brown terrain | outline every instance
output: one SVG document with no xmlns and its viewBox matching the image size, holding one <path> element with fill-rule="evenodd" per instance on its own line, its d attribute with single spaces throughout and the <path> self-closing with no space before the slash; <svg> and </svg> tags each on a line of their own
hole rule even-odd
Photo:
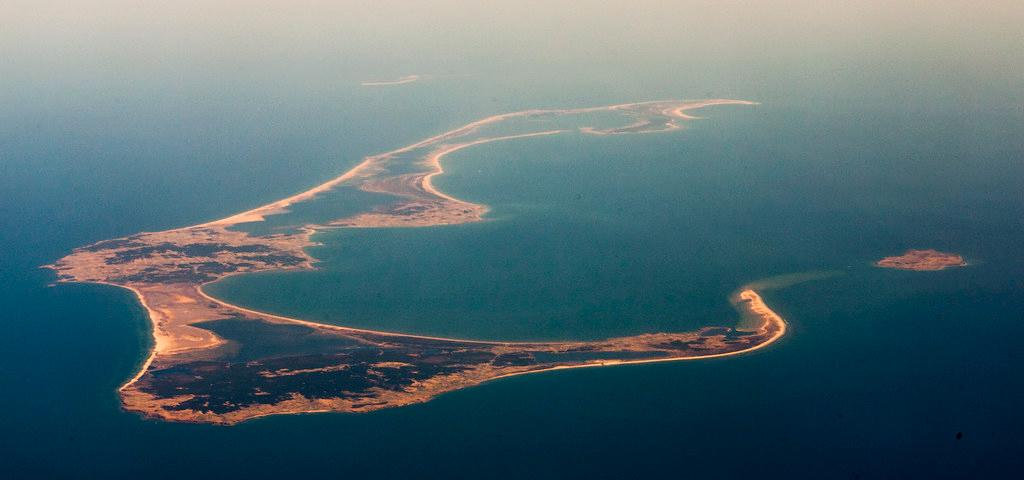
<svg viewBox="0 0 1024 480">
<path fill-rule="evenodd" d="M 912 249 L 907 251 L 903 255 L 886 257 L 876 262 L 875 265 L 879 267 L 905 270 L 920 271 L 937 271 L 952 267 L 959 267 L 966 266 L 967 263 L 962 256 L 955 254 L 942 252 L 932 249 L 916 250 Z"/>
<path fill-rule="evenodd" d="M 81 247 L 48 267 L 57 272 L 59 282 L 93 282 L 119 286 L 133 291 L 150 315 L 154 341 L 152 351 L 135 376 L 119 389 L 125 409 L 163 420 L 230 424 L 265 415 L 327 411 L 362 412 L 426 401 L 439 394 L 498 378 L 548 370 L 721 357 L 761 349 L 783 336 L 787 325 L 752 288 L 742 289 L 732 300 L 742 316 L 756 320 L 751 328 L 709 326 L 692 332 L 647 334 L 589 342 L 487 342 L 399 334 L 334 326 L 271 315 L 232 305 L 206 295 L 201 286 L 229 275 L 275 270 L 313 269 L 315 260 L 305 252 L 315 232 L 331 228 L 416 227 L 481 221 L 488 207 L 456 199 L 433 188 L 431 178 L 443 172 L 440 161 L 445 154 L 483 143 L 575 131 L 585 134 L 647 133 L 680 129 L 680 121 L 695 119 L 685 112 L 706 106 L 753 103 L 734 100 L 709 100 L 696 102 L 662 101 L 568 110 L 533 110 L 493 116 L 390 152 L 372 156 L 345 174 L 302 193 L 224 219 L 167 231 L 142 233 Z M 292 205 L 316 200 L 342 188 L 384 195 L 391 199 L 359 213 L 318 223 L 300 222 L 263 232 L 246 232 L 243 228 L 290 215 Z M 631 123 L 614 129 L 553 128 L 550 122 L 596 112 L 621 116 Z M 516 133 L 497 134 L 488 130 L 511 124 Z"/>
</svg>

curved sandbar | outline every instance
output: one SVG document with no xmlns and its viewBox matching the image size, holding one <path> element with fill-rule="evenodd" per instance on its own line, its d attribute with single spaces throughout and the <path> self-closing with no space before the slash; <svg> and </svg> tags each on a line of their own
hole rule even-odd
<svg viewBox="0 0 1024 480">
<path fill-rule="evenodd" d="M 694 118 L 687 111 L 713 105 L 749 105 L 753 102 L 720 99 L 694 102 L 658 101 L 576 109 L 530 110 L 492 116 L 393 151 L 369 157 L 348 172 L 299 194 L 212 222 L 160 232 L 147 232 L 81 247 L 52 265 L 61 282 L 99 282 L 128 288 L 136 294 L 153 324 L 154 348 L 139 372 L 119 389 L 125 408 L 165 420 L 229 424 L 264 415 L 321 411 L 361 412 L 425 401 L 441 393 L 508 376 L 560 369 L 711 358 L 739 354 L 763 348 L 785 335 L 786 324 L 752 288 L 741 290 L 734 301 L 741 314 L 760 320 L 753 328 L 706 327 L 692 332 L 647 334 L 588 342 L 496 342 L 409 335 L 343 327 L 272 315 L 223 302 L 204 293 L 201 286 L 230 275 L 273 270 L 312 269 L 314 260 L 305 250 L 315 232 L 326 228 L 426 226 L 480 221 L 488 207 L 457 199 L 436 189 L 430 180 L 443 172 L 440 161 L 448 153 L 484 143 L 576 131 L 593 134 L 662 132 L 680 129 L 680 122 Z M 262 221 L 272 215 L 287 215 L 293 204 L 316 200 L 320 194 L 341 187 L 386 194 L 392 199 L 358 214 L 317 225 L 297 224 L 288 233 L 254 234 L 232 229 L 239 224 Z M 584 124 L 572 129 L 551 129 L 547 119 L 573 120 L 594 112 L 623 118 L 627 126 L 599 131 Z"/>
</svg>

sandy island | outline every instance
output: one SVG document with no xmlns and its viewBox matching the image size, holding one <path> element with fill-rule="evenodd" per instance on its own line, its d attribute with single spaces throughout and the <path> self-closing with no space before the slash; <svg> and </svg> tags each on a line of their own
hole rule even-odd
<svg viewBox="0 0 1024 480">
<path fill-rule="evenodd" d="M 742 354 L 766 347 L 786 334 L 786 322 L 766 304 L 754 287 L 743 288 L 731 298 L 747 327 L 709 326 L 691 332 L 647 334 L 587 342 L 495 342 L 412 335 L 343 327 L 272 315 L 223 302 L 204 293 L 202 286 L 228 276 L 261 271 L 313 269 L 315 260 L 306 252 L 316 231 L 332 228 L 417 227 L 481 221 L 488 207 L 457 199 L 434 188 L 431 179 L 442 173 L 441 158 L 450 153 L 484 143 L 575 132 L 599 135 L 665 132 L 679 129 L 682 122 L 696 119 L 688 111 L 714 105 L 754 105 L 747 101 L 716 99 L 699 101 L 655 101 L 576 109 L 530 110 L 492 116 L 389 152 L 372 156 L 344 174 L 304 192 L 220 220 L 161 232 L 146 232 L 81 247 L 48 267 L 58 272 L 58 282 L 96 282 L 131 289 L 149 314 L 155 346 L 136 374 L 119 389 L 124 408 L 163 420 L 231 424 L 265 415 L 329 411 L 362 412 L 426 401 L 436 395 L 498 378 L 552 370 L 713 358 Z M 357 214 L 316 225 L 300 224 L 291 230 L 259 235 L 231 228 L 288 213 L 290 205 L 316 200 L 320 194 L 342 187 L 385 194 L 394 199 Z M 551 129 L 547 119 L 595 113 L 622 117 L 623 127 L 599 129 L 584 125 L 571 129 Z M 728 319 L 710 320 L 710 325 L 735 324 Z M 494 131 L 509 124 L 514 132 Z"/>
<path fill-rule="evenodd" d="M 962 267 L 968 265 L 963 257 L 957 254 L 941 252 L 933 249 L 916 250 L 912 249 L 907 251 L 903 255 L 886 257 L 876 262 L 875 266 L 883 268 L 917 271 L 936 271 L 954 267 Z"/>
</svg>

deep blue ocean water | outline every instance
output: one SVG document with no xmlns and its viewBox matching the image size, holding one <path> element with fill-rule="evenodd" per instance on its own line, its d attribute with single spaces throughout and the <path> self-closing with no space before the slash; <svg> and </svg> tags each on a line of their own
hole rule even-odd
<svg viewBox="0 0 1024 480">
<path fill-rule="evenodd" d="M 584 51 L 517 47 L 468 52 L 436 31 L 414 45 L 343 31 L 329 38 L 273 36 L 293 49 L 251 51 L 229 42 L 224 58 L 148 43 L 125 50 L 75 49 L 63 57 L 27 41 L 3 52 L 12 71 L 0 81 L 0 353 L 0 478 L 371 476 L 379 478 L 466 477 L 567 477 L 1012 478 L 1022 466 L 1019 443 L 1024 289 L 1024 152 L 1020 39 L 1005 36 L 1006 26 L 950 31 L 956 12 L 891 27 L 857 16 L 812 42 L 751 20 L 747 28 L 772 40 L 710 24 L 733 49 L 697 42 L 673 56 L 659 55 L 670 30 L 650 30 L 643 40 Z M 838 276 L 765 293 L 768 303 L 791 322 L 791 334 L 767 350 L 727 359 L 554 372 L 504 379 L 414 406 L 362 415 L 324 414 L 262 418 L 230 428 L 153 422 L 119 410 L 115 388 L 132 374 L 148 348 L 145 314 L 128 291 L 97 285 L 48 286 L 53 274 L 37 268 L 91 241 L 216 219 L 303 190 L 352 167 L 365 155 L 386 151 L 488 115 L 515 110 L 710 96 L 760 100 L 762 106 L 709 108 L 685 131 L 645 136 L 547 138 L 488 145 L 451 155 L 437 186 L 456 195 L 493 206 L 491 222 L 416 230 L 337 231 L 321 234 L 321 271 L 231 278 L 209 290 L 250 307 L 342 324 L 472 338 L 591 338 L 687 328 L 735 319 L 725 297 L 746 282 L 788 273 L 834 269 Z M 915 247 L 961 252 L 972 266 L 932 274 L 878 270 L 870 262 Z M 456 73 L 386 90 L 362 88 L 358 80 L 406 75 L 411 72 Z M 51 54 L 27 61 L 37 47 Z M 337 52 L 309 46 L 338 43 Z M 345 39 L 365 48 L 344 51 Z"/>
</svg>

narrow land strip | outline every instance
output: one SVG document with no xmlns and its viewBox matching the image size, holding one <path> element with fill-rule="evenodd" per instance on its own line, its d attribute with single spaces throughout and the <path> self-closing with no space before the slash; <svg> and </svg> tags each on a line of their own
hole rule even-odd
<svg viewBox="0 0 1024 480">
<path fill-rule="evenodd" d="M 394 333 L 329 325 L 256 311 L 219 300 L 203 292 L 202 286 L 228 276 L 263 271 L 313 269 L 315 260 L 306 251 L 315 232 L 329 228 L 420 227 L 481 221 L 488 207 L 460 200 L 435 188 L 433 179 L 444 172 L 440 161 L 450 153 L 486 143 L 568 133 L 566 128 L 552 129 L 548 119 L 574 119 L 593 112 L 623 117 L 624 127 L 600 129 L 581 124 L 574 130 L 586 134 L 629 134 L 662 132 L 681 129 L 681 122 L 695 119 L 688 111 L 714 105 L 754 105 L 747 101 L 715 99 L 694 102 L 656 101 L 574 109 L 528 110 L 491 116 L 389 152 L 371 156 L 352 169 L 304 192 L 216 221 L 160 232 L 146 232 L 81 247 L 52 265 L 60 282 L 97 282 L 131 289 L 148 312 L 153 328 L 154 346 L 138 372 L 119 389 L 125 408 L 157 419 L 180 421 L 231 424 L 265 415 L 322 411 L 361 412 L 427 401 L 438 394 L 504 377 L 552 370 L 725 357 L 762 349 L 778 340 L 786 333 L 786 321 L 768 307 L 754 288 L 744 288 L 734 297 L 737 310 L 760 321 L 750 329 L 710 326 L 689 332 L 645 334 L 597 341 L 533 342 L 482 341 Z M 321 194 L 342 187 L 389 195 L 393 200 L 357 214 L 320 224 L 295 224 L 293 230 L 262 235 L 243 232 L 232 227 L 290 213 L 292 205 L 316 200 Z M 508 123 L 516 127 L 514 132 L 493 132 Z M 246 345 L 259 344 L 256 355 Z"/>
</svg>

